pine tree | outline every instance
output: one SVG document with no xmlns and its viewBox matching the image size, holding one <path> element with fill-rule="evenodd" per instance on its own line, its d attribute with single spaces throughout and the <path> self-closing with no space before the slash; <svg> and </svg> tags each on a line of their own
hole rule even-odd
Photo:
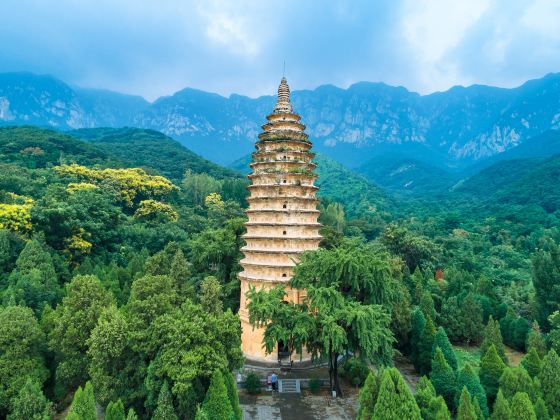
<svg viewBox="0 0 560 420">
<path fill-rule="evenodd" d="M 228 395 L 234 414 L 234 419 L 238 420 L 242 420 L 243 414 L 239 401 L 239 397 L 235 380 L 232 374 L 228 372 L 223 374 L 225 384 L 227 389 Z"/>
<path fill-rule="evenodd" d="M 525 369 L 518 367 L 507 367 L 500 378 L 499 385 L 504 397 L 511 403 L 513 396 L 518 392 L 526 392 L 532 396 L 534 393 L 534 389 L 533 382 Z"/>
<path fill-rule="evenodd" d="M 560 357 L 552 348 L 544 358 L 541 371 L 538 377 L 540 381 L 542 389 L 545 390 L 543 397 L 550 415 L 560 417 Z"/>
<path fill-rule="evenodd" d="M 422 418 L 426 420 L 429 418 L 430 413 L 429 409 L 432 399 L 436 398 L 436 392 L 434 387 L 430 380 L 426 376 L 422 376 L 417 383 L 416 390 L 415 399 L 421 412 Z"/>
<path fill-rule="evenodd" d="M 424 290 L 422 294 L 420 299 L 419 306 L 425 317 L 434 320 L 436 319 L 437 313 L 435 309 L 434 302 L 431 294 L 428 290 Z"/>
<path fill-rule="evenodd" d="M 538 397 L 538 398 L 534 407 L 535 409 L 536 418 L 539 420 L 550 420 L 550 416 L 548 412 L 548 410 L 544 401 L 541 397 Z"/>
<path fill-rule="evenodd" d="M 423 375 L 429 373 L 431 365 L 431 361 L 432 349 L 435 337 L 436 331 L 435 327 L 431 318 L 427 318 L 425 327 L 420 339 L 418 347 L 418 369 L 419 373 Z"/>
<path fill-rule="evenodd" d="M 454 371 L 457 370 L 458 365 L 455 353 L 451 344 L 443 327 L 439 327 L 437 331 L 435 336 L 434 341 L 432 348 L 432 354 L 431 356 L 432 360 L 435 355 L 437 346 L 441 349 L 444 355 L 447 362 Z"/>
<path fill-rule="evenodd" d="M 121 399 L 118 399 L 117 402 L 110 402 L 107 407 L 105 414 L 105 420 L 125 420 L 125 411 L 124 406 Z"/>
<path fill-rule="evenodd" d="M 534 321 L 532 325 L 531 329 L 528 334 L 527 339 L 526 348 L 529 350 L 534 347 L 541 359 L 546 355 L 547 351 L 547 347 L 539 326 L 538 322 Z"/>
<path fill-rule="evenodd" d="M 505 353 L 505 345 L 504 345 L 500 328 L 500 325 L 498 321 L 493 319 L 492 315 L 490 315 L 488 322 L 483 332 L 483 340 L 480 347 L 480 351 L 482 355 L 486 354 L 486 353 L 491 345 L 494 345 L 498 354 L 502 360 L 506 365 L 509 363 L 507 357 Z"/>
<path fill-rule="evenodd" d="M 202 407 L 210 419 L 221 419 L 228 420 L 234 418 L 234 413 L 229 399 L 228 394 L 222 373 L 217 369 L 212 376 L 210 385 L 206 394 Z"/>
<path fill-rule="evenodd" d="M 485 390 L 488 400 L 488 404 L 493 404 L 498 391 L 500 378 L 506 366 L 499 356 L 494 344 L 491 344 L 488 350 L 481 360 L 481 365 L 479 373 L 480 380 Z"/>
<path fill-rule="evenodd" d="M 516 419 L 523 420 L 537 420 L 537 419 L 533 405 L 527 393 L 523 392 L 519 392 L 514 395 L 512 400 L 511 407 L 512 416 Z"/>
<path fill-rule="evenodd" d="M 379 420 L 392 419 L 402 419 L 421 420 L 421 415 L 420 410 L 408 386 L 397 369 L 393 368 L 389 368 L 383 371 L 379 392 L 372 419 Z"/>
<path fill-rule="evenodd" d="M 12 401 L 12 410 L 10 414 L 7 418 L 9 420 L 18 420 L 22 419 L 31 420 L 49 420 L 53 412 L 52 402 L 51 404 L 44 395 L 39 385 L 35 382 L 28 378 L 25 384 L 21 389 L 16 397 Z"/>
<path fill-rule="evenodd" d="M 411 336 L 410 340 L 411 346 L 411 360 L 417 371 L 418 369 L 418 362 L 419 346 L 420 342 L 426 323 L 426 319 L 422 312 L 418 307 L 412 312 L 411 323 Z"/>
<path fill-rule="evenodd" d="M 428 412 L 428 416 L 423 418 L 426 420 L 451 420 L 451 415 L 449 410 L 442 396 L 437 396 L 430 401 Z"/>
<path fill-rule="evenodd" d="M 134 409 L 130 408 L 127 415 L 126 420 L 138 420 L 138 417 L 135 412 Z"/>
<path fill-rule="evenodd" d="M 488 413 L 487 399 L 486 394 L 478 376 L 472 369 L 468 363 L 460 372 L 457 379 L 457 389 L 463 389 L 463 387 L 466 387 L 470 395 L 477 398 L 483 413 L 485 417 L 488 417 L 489 411 Z M 458 403 L 460 396 L 457 392 L 455 401 Z"/>
<path fill-rule="evenodd" d="M 167 381 L 164 381 L 161 388 L 158 399 L 157 407 L 152 417 L 152 420 L 178 420 L 177 414 L 175 414 L 172 397 Z"/>
<path fill-rule="evenodd" d="M 74 396 L 69 413 L 74 416 L 80 420 L 97 420 L 95 402 L 93 391 L 92 384 L 88 381 L 83 389 L 80 385 Z"/>
<path fill-rule="evenodd" d="M 525 355 L 520 364 L 528 373 L 532 378 L 537 377 L 541 370 L 542 362 L 539 356 L 535 347 L 531 347 L 528 353 Z"/>
<path fill-rule="evenodd" d="M 456 389 L 456 374 L 449 365 L 446 360 L 441 349 L 437 348 L 434 359 L 432 361 L 432 369 L 430 375 L 430 379 L 438 395 L 442 395 L 447 403 L 448 407 L 452 408 L 455 407 L 454 400 Z"/>
<path fill-rule="evenodd" d="M 511 420 L 511 410 L 509 404 L 507 400 L 503 395 L 503 393 L 499 390 L 493 407 L 492 420 Z"/>
<path fill-rule="evenodd" d="M 370 420 L 373 416 L 374 409 L 377 399 L 379 391 L 380 383 L 380 375 L 373 372 L 370 372 L 367 377 L 365 382 L 363 386 L 360 390 L 359 397 L 359 409 L 357 419 L 360 420 Z"/>
<path fill-rule="evenodd" d="M 456 420 L 478 420 L 474 407 L 471 400 L 471 397 L 465 385 L 460 394 L 459 402 L 457 411 L 457 415 Z"/>
<path fill-rule="evenodd" d="M 478 420 L 485 420 L 485 417 L 480 406 L 480 404 L 477 397 L 473 397 L 472 402 L 476 416 Z"/>
<path fill-rule="evenodd" d="M 468 345 L 471 341 L 478 342 L 481 336 L 481 332 L 483 328 L 483 313 L 482 308 L 475 298 L 474 293 L 469 293 L 462 302 L 461 309 L 461 320 L 464 336 Z"/>
</svg>

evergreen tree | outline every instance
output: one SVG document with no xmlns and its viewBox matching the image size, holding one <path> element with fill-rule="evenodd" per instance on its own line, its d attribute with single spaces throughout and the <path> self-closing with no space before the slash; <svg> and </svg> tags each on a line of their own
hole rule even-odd
<svg viewBox="0 0 560 420">
<path fill-rule="evenodd" d="M 169 275 L 173 280 L 175 284 L 176 289 L 182 297 L 191 299 L 195 297 L 194 289 L 191 283 L 189 282 L 190 272 L 188 264 L 181 249 L 178 249 L 172 259 Z"/>
<path fill-rule="evenodd" d="M 167 381 L 163 382 L 159 395 L 157 407 L 151 420 L 178 420 L 177 416 L 174 409 L 172 396 Z"/>
<path fill-rule="evenodd" d="M 418 364 L 417 368 L 420 374 L 424 375 L 429 373 L 431 365 L 431 360 L 432 350 L 435 338 L 436 331 L 435 327 L 431 318 L 427 318 L 426 324 L 423 333 L 422 333 L 418 347 Z"/>
<path fill-rule="evenodd" d="M 461 390 L 458 406 L 456 420 L 478 420 L 474 407 L 471 400 L 471 397 L 465 385 Z"/>
<path fill-rule="evenodd" d="M 560 302 L 560 290 L 557 285 L 560 284 L 560 251 L 558 246 L 554 242 L 549 242 L 549 251 L 541 250 L 534 255 L 533 260 L 533 283 L 535 292 L 536 316 L 540 326 L 547 332 L 549 328 L 548 318 L 551 313 L 558 309 Z"/>
<path fill-rule="evenodd" d="M 210 419 L 205 411 L 199 406 L 198 405 L 196 413 L 195 418 L 194 420 L 210 420 Z"/>
<path fill-rule="evenodd" d="M 533 405 L 527 393 L 523 392 L 519 392 L 514 395 L 512 400 L 511 407 L 512 416 L 516 419 L 523 420 L 537 420 L 537 419 Z"/>
<path fill-rule="evenodd" d="M 542 362 L 539 356 L 535 347 L 531 347 L 528 353 L 525 355 L 520 364 L 528 373 L 532 378 L 537 377 L 541 370 Z"/>
<path fill-rule="evenodd" d="M 437 330 L 432 348 L 432 353 L 431 358 L 435 357 L 436 349 L 438 346 L 443 353 L 444 356 L 447 362 L 454 371 L 457 370 L 458 365 L 455 353 L 451 344 L 443 327 L 439 327 L 439 329 Z"/>
<path fill-rule="evenodd" d="M 493 407 L 492 420 L 511 420 L 511 410 L 509 404 L 507 400 L 503 395 L 503 393 L 499 390 Z"/>
<path fill-rule="evenodd" d="M 359 407 L 357 419 L 360 420 L 370 420 L 373 416 L 374 409 L 377 399 L 379 391 L 380 383 L 380 375 L 370 371 L 363 386 L 360 390 L 359 397 Z"/>
<path fill-rule="evenodd" d="M 424 315 L 420 309 L 416 308 L 412 313 L 411 322 L 411 336 L 410 340 L 411 346 L 411 353 L 410 351 L 411 360 L 417 370 L 418 370 L 418 362 L 419 346 L 423 331 L 426 325 L 426 319 Z"/>
<path fill-rule="evenodd" d="M 428 416 L 423 418 L 430 420 L 451 420 L 451 415 L 449 410 L 442 396 L 437 396 L 431 400 L 429 405 L 428 412 Z"/>
<path fill-rule="evenodd" d="M 436 319 L 437 313 L 435 309 L 434 302 L 431 294 L 428 290 L 424 290 L 422 294 L 420 299 L 419 306 L 425 317 L 434 320 Z"/>
<path fill-rule="evenodd" d="M 239 397 L 236 383 L 234 378 L 232 374 L 228 372 L 229 373 L 224 373 L 224 381 L 227 389 L 228 395 L 234 414 L 234 419 L 238 420 L 242 420 L 243 412 L 240 406 L 239 401 Z"/>
<path fill-rule="evenodd" d="M 480 406 L 480 404 L 477 397 L 473 397 L 472 403 L 474 408 L 475 413 L 478 420 L 485 420 L 485 417 Z"/>
<path fill-rule="evenodd" d="M 212 378 L 202 406 L 203 409 L 210 419 L 220 419 L 229 420 L 234 418 L 235 414 L 232 408 L 222 374 L 219 370 L 216 370 L 212 376 Z"/>
<path fill-rule="evenodd" d="M 457 388 L 456 387 L 456 375 L 447 362 L 440 348 L 437 348 L 434 359 L 432 361 L 432 369 L 430 375 L 430 379 L 438 395 L 442 395 L 447 403 L 448 407 L 452 408 L 455 407 L 454 399 Z"/>
<path fill-rule="evenodd" d="M 489 411 L 488 412 L 487 399 L 486 394 L 478 376 L 468 364 L 459 372 L 457 380 L 457 389 L 463 389 L 463 387 L 466 387 L 470 395 L 477 398 L 483 413 L 485 417 L 488 417 Z M 459 392 L 457 392 L 455 401 L 458 403 L 460 398 Z"/>
<path fill-rule="evenodd" d="M 432 399 L 436 398 L 436 392 L 434 387 L 430 380 L 426 376 L 422 376 L 417 383 L 416 388 L 415 401 L 416 399 L 417 404 L 420 409 L 423 420 L 429 419 L 430 413 L 430 403 Z"/>
<path fill-rule="evenodd" d="M 121 399 L 118 399 L 117 402 L 110 402 L 107 407 L 105 414 L 105 420 L 125 420 L 125 411 L 124 406 Z"/>
<path fill-rule="evenodd" d="M 545 390 L 543 397 L 550 415 L 560 417 L 560 358 L 553 348 L 552 348 L 544 358 L 541 371 L 538 377 L 540 381 L 542 389 Z"/>
<path fill-rule="evenodd" d="M 408 386 L 397 369 L 393 368 L 389 368 L 383 371 L 379 392 L 372 419 L 377 420 L 396 419 L 422 420 L 420 410 Z"/>
<path fill-rule="evenodd" d="M 480 347 L 480 351 L 482 355 L 486 354 L 486 353 L 491 345 L 494 345 L 497 352 L 503 362 L 507 365 L 508 361 L 507 357 L 505 353 L 505 346 L 503 342 L 500 326 L 499 322 L 494 320 L 492 316 L 490 316 L 487 324 L 483 332 L 483 340 Z"/>
<path fill-rule="evenodd" d="M 78 420 L 97 420 L 95 401 L 93 391 L 92 384 L 88 381 L 83 389 L 80 385 L 75 394 L 70 408 L 69 415 L 75 416 Z"/>
<path fill-rule="evenodd" d="M 453 296 L 443 301 L 439 318 L 442 326 L 444 327 L 449 338 L 454 341 L 464 340 L 464 334 L 462 321 L 462 310 L 458 302 L 457 296 Z"/>
<path fill-rule="evenodd" d="M 538 397 L 537 401 L 534 407 L 535 409 L 535 414 L 537 419 L 540 420 L 550 420 L 550 416 L 548 412 L 548 410 L 544 401 L 541 397 Z"/>
<path fill-rule="evenodd" d="M 527 339 L 526 348 L 530 351 L 533 347 L 537 352 L 538 356 L 542 359 L 546 355 L 547 351 L 547 347 L 539 326 L 538 322 L 534 321 L 532 325 L 531 329 L 528 334 Z"/>
<path fill-rule="evenodd" d="M 488 404 L 493 404 L 498 391 L 500 378 L 506 366 L 499 356 L 495 346 L 492 343 L 488 350 L 482 359 L 479 374 L 480 380 L 486 392 L 488 400 Z"/>
<path fill-rule="evenodd" d="M 204 310 L 210 313 L 214 314 L 218 314 L 222 313 L 223 309 L 222 296 L 222 288 L 218 280 L 213 276 L 206 276 L 202 282 L 200 288 L 200 302 Z"/>
<path fill-rule="evenodd" d="M 468 345 L 471 341 L 478 342 L 481 336 L 481 332 L 483 328 L 483 313 L 482 308 L 476 299 L 473 293 L 469 293 L 462 302 L 461 309 L 461 318 L 460 320 L 462 325 L 464 337 Z"/>
<path fill-rule="evenodd" d="M 127 414 L 126 420 L 138 420 L 138 417 L 135 412 L 134 409 L 130 408 Z"/>
<path fill-rule="evenodd" d="M 12 401 L 12 410 L 10 414 L 7 418 L 9 420 L 49 420 L 53 413 L 52 403 L 49 402 L 44 395 L 39 385 L 35 382 L 28 378 L 25 384 L 21 389 L 16 397 Z"/>
</svg>

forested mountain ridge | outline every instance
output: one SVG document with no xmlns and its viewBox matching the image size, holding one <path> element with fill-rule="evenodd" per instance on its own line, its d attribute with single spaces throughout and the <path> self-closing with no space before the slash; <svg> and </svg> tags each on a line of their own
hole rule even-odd
<svg viewBox="0 0 560 420">
<path fill-rule="evenodd" d="M 400 87 L 394 87 L 379 83 L 361 82 L 344 89 L 326 85 L 313 90 L 293 91 L 292 98 L 294 109 L 301 114 L 317 150 L 351 167 L 358 166 L 377 154 L 377 150 L 388 144 L 404 152 L 413 150 L 417 157 L 429 158 L 451 168 L 463 167 L 509 150 L 548 130 L 560 128 L 560 74 L 550 74 L 542 78 L 529 81 L 517 88 L 505 89 L 486 86 L 455 87 L 447 91 L 422 96 Z M 251 151 L 266 114 L 272 109 L 274 99 L 271 95 L 253 99 L 233 94 L 229 98 L 189 88 L 159 99 L 150 104 L 136 97 L 97 91 L 73 89 L 54 78 L 17 73 L 0 76 L 0 124 L 34 124 L 62 129 L 105 126 L 118 127 L 126 125 L 154 129 L 176 138 L 192 150 L 216 162 L 230 163 Z"/>
</svg>

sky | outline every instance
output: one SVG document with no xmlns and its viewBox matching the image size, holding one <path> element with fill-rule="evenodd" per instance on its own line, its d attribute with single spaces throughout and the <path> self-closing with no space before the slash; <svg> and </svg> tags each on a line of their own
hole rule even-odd
<svg viewBox="0 0 560 420">
<path fill-rule="evenodd" d="M 218 93 L 226 96 L 236 93 L 254 97 L 275 92 L 285 64 L 285 74 L 293 90 L 312 89 L 325 83 L 345 88 L 359 81 L 384 82 L 391 85 L 400 85 L 423 94 L 445 90 L 455 85 L 485 84 L 512 87 L 551 72 L 560 72 L 560 0 L 275 0 L 197 1 L 185 0 L 0 0 L 0 72 L 21 71 L 53 75 L 72 85 L 106 89 L 141 95 L 150 100 L 190 87 Z"/>
</svg>

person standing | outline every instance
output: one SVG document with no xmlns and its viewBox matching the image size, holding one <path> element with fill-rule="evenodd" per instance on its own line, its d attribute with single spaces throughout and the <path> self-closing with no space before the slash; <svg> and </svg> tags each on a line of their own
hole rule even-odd
<svg viewBox="0 0 560 420">
<path fill-rule="evenodd" d="M 276 374 L 273 370 L 273 372 L 271 376 L 271 382 L 273 391 L 277 391 L 278 389 L 277 387 L 278 383 L 278 379 Z"/>
</svg>

